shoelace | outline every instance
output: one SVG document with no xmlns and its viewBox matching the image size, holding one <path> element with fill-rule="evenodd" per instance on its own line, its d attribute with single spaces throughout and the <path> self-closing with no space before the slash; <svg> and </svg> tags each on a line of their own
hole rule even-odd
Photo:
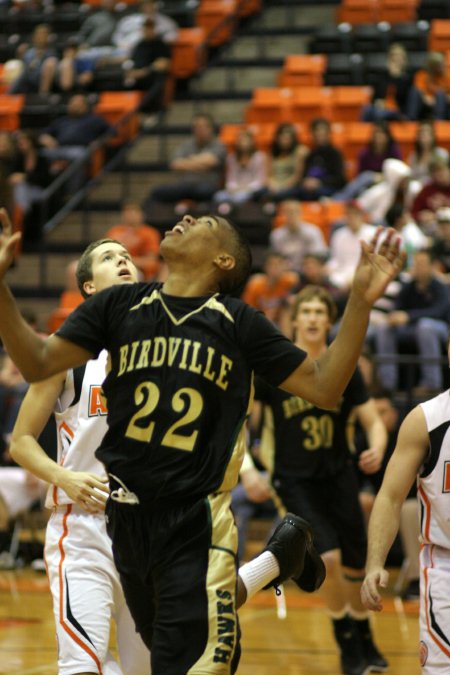
<svg viewBox="0 0 450 675">
<path fill-rule="evenodd" d="M 109 474 L 109 476 L 119 483 L 121 487 L 117 489 L 112 491 L 110 494 L 111 499 L 117 502 L 122 503 L 133 505 L 140 504 L 139 499 L 136 494 L 129 490 L 123 482 L 119 478 L 112 474 Z"/>
</svg>

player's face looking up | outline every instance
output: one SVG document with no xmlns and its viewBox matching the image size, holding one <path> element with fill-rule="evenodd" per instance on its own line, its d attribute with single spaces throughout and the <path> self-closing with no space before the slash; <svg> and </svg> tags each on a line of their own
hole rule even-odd
<svg viewBox="0 0 450 675">
<path fill-rule="evenodd" d="M 311 343 L 326 343 L 327 334 L 331 326 L 327 305 L 318 299 L 311 299 L 300 304 L 298 308 L 296 317 L 293 323 L 295 330 L 296 339 Z"/>
<path fill-rule="evenodd" d="M 138 281 L 138 273 L 129 253 L 121 244 L 112 242 L 105 242 L 93 250 L 91 254 L 91 261 L 92 279 L 84 283 L 84 290 L 89 295 L 107 288 L 115 284 L 124 283 L 134 283 Z"/>
</svg>

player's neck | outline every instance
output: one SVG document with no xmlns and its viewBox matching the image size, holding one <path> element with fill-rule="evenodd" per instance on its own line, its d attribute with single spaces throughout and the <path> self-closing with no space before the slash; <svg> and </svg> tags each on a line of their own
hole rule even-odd
<svg viewBox="0 0 450 675">
<path fill-rule="evenodd" d="M 196 272 L 194 276 L 191 269 L 188 274 L 181 270 L 176 272 L 171 271 L 167 279 L 163 284 L 162 291 L 169 295 L 181 297 L 199 297 L 212 295 L 218 291 L 216 287 L 217 282 L 206 274 L 199 274 Z"/>
</svg>

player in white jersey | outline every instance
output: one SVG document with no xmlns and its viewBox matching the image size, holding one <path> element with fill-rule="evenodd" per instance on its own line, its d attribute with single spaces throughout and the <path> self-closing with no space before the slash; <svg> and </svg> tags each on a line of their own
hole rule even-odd
<svg viewBox="0 0 450 675">
<path fill-rule="evenodd" d="M 15 460 L 49 483 L 46 506 L 54 509 L 46 530 L 45 557 L 52 595 L 58 646 L 58 671 L 60 675 L 82 675 L 94 673 L 105 675 L 145 675 L 150 673 L 150 654 L 138 634 L 125 600 L 117 571 L 114 564 L 110 539 L 106 532 L 104 506 L 108 494 L 107 477 L 103 466 L 94 455 L 107 429 L 106 419 L 107 411 L 101 388 L 106 375 L 107 355 L 105 351 L 84 366 L 58 375 L 42 383 L 31 385 L 20 410 L 12 438 L 11 453 Z M 137 280 L 136 269 L 126 253 L 121 264 L 96 276 L 97 286 L 93 282 L 87 292 L 96 292 L 114 283 L 129 283 Z M 40 432 L 53 411 L 57 420 L 58 461 L 54 463 L 37 443 Z M 111 618 L 115 620 L 120 666 L 109 651 Z"/>
<path fill-rule="evenodd" d="M 55 376 L 44 382 L 31 385 L 17 419 L 10 451 L 16 461 L 50 484 L 46 505 L 54 510 L 47 528 L 45 554 L 53 600 L 59 648 L 59 675 L 120 674 L 121 670 L 108 651 L 110 620 L 114 616 L 117 626 L 117 639 L 121 664 L 125 675 L 144 675 L 150 672 L 149 653 L 135 633 L 121 590 L 118 574 L 115 570 L 103 512 L 108 491 L 105 470 L 93 455 L 106 430 L 106 405 L 101 392 L 107 366 L 107 352 L 101 352 L 98 359 L 89 361 L 83 366 Z M 306 522 L 288 513 L 272 536 L 264 552 L 239 570 L 237 601 L 238 607 L 264 586 L 279 583 L 290 577 L 296 577 L 296 583 L 304 590 L 312 591 L 322 582 L 320 562 L 311 540 L 306 546 L 306 538 L 311 536 Z M 125 248 L 112 240 L 101 240 L 92 251 L 88 280 L 83 286 L 84 294 L 89 295 L 118 283 L 132 283 L 136 278 L 136 270 Z M 58 463 L 51 460 L 36 441 L 51 412 L 55 412 L 58 432 Z M 110 495 L 120 501 L 121 495 Z"/>
<path fill-rule="evenodd" d="M 420 510 L 421 547 L 420 560 L 420 662 L 425 675 L 450 673 L 450 474 L 450 389 L 434 398 L 415 407 L 404 420 L 400 428 L 396 447 L 386 470 L 382 486 L 376 498 L 369 524 L 366 576 L 361 591 L 365 606 L 379 612 L 383 607 L 379 587 L 386 588 L 389 574 L 384 567 L 387 555 L 398 530 L 402 505 L 416 477 Z"/>
</svg>

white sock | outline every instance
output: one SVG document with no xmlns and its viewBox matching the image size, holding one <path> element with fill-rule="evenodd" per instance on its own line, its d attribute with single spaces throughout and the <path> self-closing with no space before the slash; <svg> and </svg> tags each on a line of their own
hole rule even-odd
<svg viewBox="0 0 450 675">
<path fill-rule="evenodd" d="M 280 570 L 278 562 L 275 556 L 269 551 L 265 551 L 255 559 L 243 565 L 239 570 L 239 574 L 245 586 L 247 593 L 247 599 L 252 597 L 280 574 Z"/>
</svg>

